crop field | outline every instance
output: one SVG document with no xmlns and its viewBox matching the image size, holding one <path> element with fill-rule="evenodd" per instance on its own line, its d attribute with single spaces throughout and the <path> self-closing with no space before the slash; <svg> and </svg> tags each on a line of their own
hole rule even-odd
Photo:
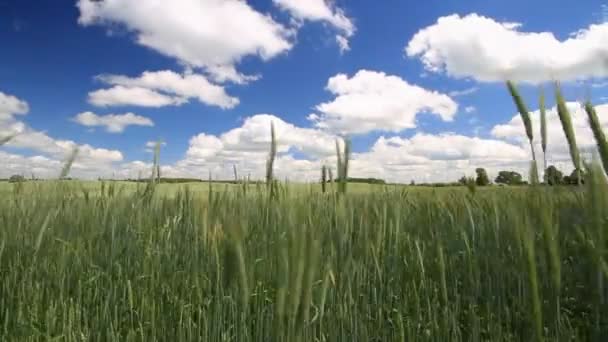
<svg viewBox="0 0 608 342">
<path fill-rule="evenodd" d="M 285 184 L 272 178 L 277 144 L 273 129 L 265 183 L 235 179 L 234 184 L 202 183 L 162 185 L 156 160 L 149 181 L 136 183 L 114 181 L 88 182 L 64 180 L 78 151 L 68 158 L 59 180 L 0 182 L 0 341 L 544 341 L 599 341 L 608 339 L 608 278 L 607 250 L 608 183 L 600 160 L 583 165 L 568 125 L 567 110 L 561 109 L 579 185 L 564 187 L 541 185 L 533 160 L 528 187 L 476 187 L 474 182 L 461 187 L 435 188 L 394 185 L 348 184 L 349 143 L 337 144 L 337 179 L 328 182 L 325 166 L 318 184 Z M 608 157 L 604 134 L 596 128 L 600 157 Z M 508 84 L 523 118 L 528 114 L 515 88 Z M 590 125 L 594 126 L 594 110 L 589 104 Z"/>
<path fill-rule="evenodd" d="M 341 194 L 330 184 L 325 194 L 312 186 L 309 191 L 277 185 L 272 198 L 266 188 L 213 185 L 197 191 L 188 185 L 171 185 L 171 194 L 160 185 L 153 194 L 119 182 L 94 183 L 62 182 L 2 184 L 3 198 L 0 204 L 0 309 L 0 339 L 4 341 L 56 340 L 193 341 L 299 340 L 306 341 L 446 341 L 559 339 L 564 340 L 597 340 L 607 332 L 605 237 L 608 187 L 602 174 L 592 173 L 584 189 L 533 187 L 519 189 L 497 188 L 469 192 L 466 188 L 444 189 L 369 187 L 366 191 Z"/>
</svg>

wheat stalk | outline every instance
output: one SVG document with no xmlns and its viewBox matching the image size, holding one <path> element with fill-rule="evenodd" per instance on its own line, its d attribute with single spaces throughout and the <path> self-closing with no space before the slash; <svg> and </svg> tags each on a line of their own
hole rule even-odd
<svg viewBox="0 0 608 342">
<path fill-rule="evenodd" d="M 595 109 L 591 102 L 587 100 L 584 105 L 585 110 L 588 116 L 589 124 L 594 135 L 602 163 L 605 171 L 608 172 L 608 143 L 605 135 L 603 131 L 600 123 Z"/>
<path fill-rule="evenodd" d="M 519 93 L 518 89 L 512 81 L 507 81 L 507 86 L 513 100 L 522 119 L 529 142 L 533 161 L 534 161 L 534 165 L 536 166 L 536 158 L 534 146 L 533 141 L 534 138 L 533 133 L 533 127 L 529 112 L 525 104 L 523 99 Z M 538 179 L 538 171 L 536 167 L 533 170 L 531 171 L 537 174 L 532 178 Z"/>
<path fill-rule="evenodd" d="M 541 136 L 541 145 L 543 153 L 544 168 L 546 171 L 547 165 L 546 151 L 547 147 L 547 133 L 546 110 L 544 88 L 540 88 L 539 108 L 540 114 Z"/>
<path fill-rule="evenodd" d="M 559 82 L 555 82 L 555 94 L 557 105 L 557 109 L 561 124 L 567 140 L 569 147 L 570 154 L 577 176 L 577 180 L 580 185 L 581 182 L 581 163 L 580 154 L 577 145 L 576 139 L 572 122 L 571 116 L 562 93 L 561 88 Z"/>
</svg>

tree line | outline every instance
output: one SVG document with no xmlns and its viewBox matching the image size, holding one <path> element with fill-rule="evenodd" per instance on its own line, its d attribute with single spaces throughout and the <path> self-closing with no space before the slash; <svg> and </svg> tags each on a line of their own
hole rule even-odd
<svg viewBox="0 0 608 342">
<path fill-rule="evenodd" d="M 551 165 L 545 170 L 543 182 L 544 184 L 553 186 L 560 185 L 578 185 L 579 177 L 583 176 L 580 170 L 573 170 L 570 175 L 566 175 L 555 166 Z M 519 185 L 525 185 L 529 183 L 524 180 L 520 173 L 513 171 L 500 171 L 494 181 L 495 184 L 516 186 Z M 478 186 L 486 186 L 491 184 L 490 178 L 484 168 L 476 168 L 476 178 L 468 178 L 464 176 L 458 181 L 462 185 L 466 185 L 474 182 Z"/>
</svg>

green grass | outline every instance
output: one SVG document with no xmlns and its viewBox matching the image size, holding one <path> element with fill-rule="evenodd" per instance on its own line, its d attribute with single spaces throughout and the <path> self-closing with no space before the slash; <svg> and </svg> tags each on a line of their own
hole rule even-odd
<svg viewBox="0 0 608 342">
<path fill-rule="evenodd" d="M 157 185 L 151 198 L 143 197 L 144 184 L 120 183 L 78 182 L 32 182 L 19 185 L 0 182 L 0 341 L 465 341 L 600 340 L 607 335 L 606 274 L 607 186 L 602 172 L 591 173 L 586 187 L 552 188 L 539 187 L 479 188 L 472 194 L 465 187 L 436 189 L 349 184 L 348 193 L 336 197 L 337 184 L 328 184 L 328 193 L 321 194 L 321 185 L 277 185 L 276 196 L 269 197 L 266 185 L 250 186 L 245 193 L 242 185 L 201 184 Z"/>
</svg>

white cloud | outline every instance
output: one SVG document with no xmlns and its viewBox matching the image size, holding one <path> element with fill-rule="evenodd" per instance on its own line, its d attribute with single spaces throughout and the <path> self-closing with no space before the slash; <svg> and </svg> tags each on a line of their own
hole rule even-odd
<svg viewBox="0 0 608 342">
<path fill-rule="evenodd" d="M 159 141 L 147 141 L 145 145 L 145 150 L 146 152 L 153 153 L 155 149 L 158 142 Z M 165 141 L 161 141 L 160 144 L 161 148 L 167 145 Z"/>
<path fill-rule="evenodd" d="M 449 96 L 454 97 L 465 96 L 470 95 L 475 93 L 480 89 L 477 87 L 471 87 L 466 89 L 460 90 L 450 91 L 448 94 Z"/>
<path fill-rule="evenodd" d="M 88 95 L 88 102 L 93 105 L 101 107 L 112 106 L 130 106 L 153 107 L 161 107 L 171 105 L 180 105 L 185 103 L 185 99 L 177 97 L 173 97 L 165 95 L 153 90 L 139 87 L 114 86 L 114 87 L 107 89 L 102 89 L 91 92 Z"/>
<path fill-rule="evenodd" d="M 334 168 L 336 163 L 335 152 L 335 137 L 317 129 L 297 127 L 273 115 L 260 113 L 246 119 L 241 126 L 218 135 L 201 133 L 191 138 L 189 148 L 183 159 L 174 164 L 162 166 L 163 175 L 186 177 L 207 178 L 210 171 L 215 179 L 232 179 L 232 165 L 236 165 L 240 176 L 250 175 L 254 179 L 264 179 L 265 164 L 270 144 L 270 121 L 275 123 L 278 143 L 278 154 L 275 166 L 275 173 L 279 179 L 289 179 L 293 181 L 315 181 L 319 179 L 321 165 L 327 165 Z M 513 170 L 526 174 L 530 158 L 525 146 L 500 140 L 471 137 L 450 133 L 436 135 L 420 133 L 410 138 L 394 137 L 380 137 L 368 151 L 353 153 L 350 172 L 353 177 L 374 177 L 396 182 L 409 182 L 412 178 L 419 182 L 444 181 L 455 181 L 464 174 L 473 175 L 476 167 L 485 167 L 492 177 L 502 170 Z"/>
<path fill-rule="evenodd" d="M 427 70 L 434 72 L 445 71 L 448 75 L 461 78 L 470 77 L 483 82 L 494 82 L 509 79 L 522 82 L 537 83 L 554 79 L 568 81 L 583 78 L 608 77 L 608 23 L 590 26 L 577 32 L 564 40 L 560 40 L 550 32 L 526 32 L 522 30 L 522 25 L 517 23 L 501 22 L 476 14 L 472 14 L 462 17 L 456 14 L 439 18 L 436 23 L 417 32 L 404 50 L 409 57 L 419 57 Z"/>
<path fill-rule="evenodd" d="M 550 162 L 558 162 L 568 165 L 570 158 L 568 144 L 555 107 L 547 111 L 547 157 Z M 585 157 L 590 158 L 589 153 L 596 150 L 596 142 L 589 126 L 586 113 L 579 103 L 573 102 L 567 103 L 571 116 L 578 147 Z M 508 123 L 496 125 L 492 128 L 491 133 L 494 137 L 515 141 L 524 146 L 528 145 L 522 120 L 519 114 L 515 114 Z M 541 158 L 542 154 L 540 147 L 540 112 L 537 110 L 530 113 L 534 131 L 537 154 L 537 157 Z M 608 104 L 596 105 L 596 109 L 599 120 L 604 130 L 608 131 Z"/>
<path fill-rule="evenodd" d="M 497 140 L 476 138 L 450 133 L 436 135 L 420 133 L 410 138 L 392 137 L 380 137 L 369 151 L 353 155 L 352 170 L 353 176 L 383 178 L 390 181 L 406 183 L 413 179 L 419 182 L 454 182 L 465 174 L 471 176 L 478 167 L 486 168 L 491 177 L 497 174 L 500 170 L 515 170 L 521 172 L 527 170 L 529 157 L 525 149 L 520 146 Z"/>
<path fill-rule="evenodd" d="M 211 157 L 227 160 L 233 162 L 238 162 L 249 157 L 264 160 L 268 152 L 271 140 L 270 133 L 271 121 L 274 125 L 277 141 L 277 149 L 279 153 L 286 153 L 293 149 L 312 157 L 333 155 L 335 147 L 335 136 L 314 129 L 298 127 L 286 122 L 280 118 L 269 114 L 259 114 L 246 118 L 242 126 L 228 131 L 218 136 L 202 133 L 190 139 L 190 146 L 186 156 L 192 160 L 198 160 L 204 163 Z"/>
<path fill-rule="evenodd" d="M 109 25 L 118 24 L 135 34 L 137 44 L 150 48 L 190 66 L 206 68 L 213 75 L 215 70 L 233 66 L 246 56 L 259 56 L 265 61 L 291 49 L 292 44 L 289 40 L 293 32 L 273 20 L 270 16 L 259 13 L 244 1 L 238 0 L 177 0 L 169 1 L 147 0 L 107 0 L 103 1 L 79 0 L 77 6 L 80 12 L 79 23 L 86 26 L 93 25 Z M 242 75 L 234 72 L 229 80 L 239 82 L 246 82 Z M 219 78 L 226 77 L 226 73 L 222 73 Z"/>
<path fill-rule="evenodd" d="M 225 109 L 233 108 L 239 103 L 238 99 L 228 95 L 223 87 L 211 83 L 202 75 L 189 73 L 181 75 L 172 71 L 166 70 L 162 71 L 145 71 L 138 77 L 133 78 L 121 75 L 102 75 L 95 77 L 99 80 L 115 87 L 105 90 L 99 90 L 89 94 L 89 99 L 92 104 L 103 106 L 118 105 L 131 105 L 155 107 L 170 105 L 180 105 L 193 98 L 204 104 L 216 106 Z"/>
<path fill-rule="evenodd" d="M 599 82 L 593 83 L 592 82 L 591 87 L 594 88 L 598 89 L 608 87 L 608 81 L 602 81 L 604 82 Z"/>
<path fill-rule="evenodd" d="M 336 40 L 341 52 L 350 50 L 348 39 L 355 33 L 356 28 L 352 21 L 345 15 L 343 10 L 332 5 L 330 1 L 326 0 L 309 0 L 305 1 L 299 0 L 273 0 L 280 8 L 289 12 L 295 19 L 302 21 L 306 20 L 311 21 L 319 21 L 326 22 L 342 33 L 336 35 Z"/>
<path fill-rule="evenodd" d="M 14 115 L 25 115 L 29 111 L 29 107 L 27 103 L 18 99 L 14 96 L 10 95 L 0 92 L 0 121 L 5 120 L 12 119 Z"/>
<path fill-rule="evenodd" d="M 25 157 L 14 154 L 5 153 L 6 158 L 15 164 L 4 169 L 0 168 L 0 173 L 7 172 L 15 172 L 21 168 L 28 172 L 40 171 L 45 177 L 49 176 L 56 177 L 59 173 L 56 165 L 61 165 L 64 159 L 77 147 L 80 151 L 74 165 L 74 169 L 80 170 L 81 174 L 101 172 L 112 168 L 114 163 L 122 161 L 124 157 L 120 151 L 94 147 L 87 144 L 78 144 L 73 141 L 53 138 L 45 132 L 33 129 L 23 122 L 16 120 L 10 115 L 0 121 L 0 136 L 18 134 L 4 146 L 16 149 L 26 149 L 41 155 L 34 157 Z M 26 115 L 29 109 L 28 103 L 9 95 L 2 94 L 5 98 L 9 98 L 12 105 L 3 108 L 10 108 L 4 113 Z M 44 163 L 49 169 L 53 171 L 52 175 L 42 172 Z M 30 168 L 25 167 L 29 162 Z"/>
<path fill-rule="evenodd" d="M 348 39 L 343 36 L 339 35 L 336 35 L 336 42 L 337 42 L 341 53 L 343 53 L 350 50 L 350 45 Z"/>
<path fill-rule="evenodd" d="M 397 132 L 410 128 L 416 127 L 415 119 L 418 114 L 424 112 L 436 113 L 445 121 L 451 121 L 456 113 L 458 106 L 449 96 L 413 85 L 398 77 L 379 72 L 366 70 L 361 70 L 351 78 L 344 74 L 339 74 L 329 79 L 326 89 L 337 96 L 334 100 L 317 105 L 316 109 L 322 114 L 311 114 L 308 118 L 315 123 L 316 127 L 341 133 L 354 134 L 360 134 L 378 130 Z"/>
<path fill-rule="evenodd" d="M 466 113 L 472 113 L 476 112 L 476 107 L 474 106 L 466 106 L 468 107 L 464 107 L 466 108 L 464 109 Z"/>
<path fill-rule="evenodd" d="M 158 142 L 156 141 L 149 141 L 144 145 L 148 148 L 155 148 Z M 159 144 L 161 144 L 161 146 L 166 146 L 166 142 L 163 141 Z"/>
<path fill-rule="evenodd" d="M 153 121 L 149 118 L 131 113 L 119 114 L 111 114 L 99 116 L 92 112 L 83 112 L 74 117 L 73 121 L 87 127 L 105 127 L 106 131 L 112 133 L 122 133 L 126 127 L 133 125 L 136 126 L 146 126 L 150 127 L 154 125 Z"/>
<path fill-rule="evenodd" d="M 13 175 L 22 175 L 26 177 L 41 177 L 45 178 L 52 177 L 57 177 L 59 171 L 61 167 L 61 162 L 42 156 L 27 157 L 20 155 L 6 152 L 0 150 L 0 157 L 3 161 L 3 165 L 0 169 L 0 178 L 8 178 Z"/>
</svg>

